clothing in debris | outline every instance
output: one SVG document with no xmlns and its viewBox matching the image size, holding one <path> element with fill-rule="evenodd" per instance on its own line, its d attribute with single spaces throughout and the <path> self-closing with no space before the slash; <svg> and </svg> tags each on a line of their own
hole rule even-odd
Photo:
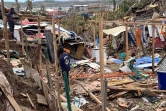
<svg viewBox="0 0 166 111">
<path fill-rule="evenodd" d="M 141 40 L 142 34 L 142 30 L 139 28 L 136 32 L 136 40 L 137 48 L 141 46 Z"/>
</svg>

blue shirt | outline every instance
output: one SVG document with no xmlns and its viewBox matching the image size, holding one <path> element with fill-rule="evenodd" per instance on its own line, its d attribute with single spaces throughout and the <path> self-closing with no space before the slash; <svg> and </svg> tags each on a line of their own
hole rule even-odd
<svg viewBox="0 0 166 111">
<path fill-rule="evenodd" d="M 14 13 L 9 12 L 7 15 L 8 23 L 10 25 L 14 25 L 14 20 L 13 22 L 14 18 L 13 20 L 13 15 L 17 13 L 14 12 Z"/>
<path fill-rule="evenodd" d="M 70 70 L 70 62 L 69 55 L 68 54 L 64 52 L 61 56 L 60 54 L 59 61 L 59 63 L 61 67 L 63 73 L 64 71 L 69 72 Z"/>
</svg>

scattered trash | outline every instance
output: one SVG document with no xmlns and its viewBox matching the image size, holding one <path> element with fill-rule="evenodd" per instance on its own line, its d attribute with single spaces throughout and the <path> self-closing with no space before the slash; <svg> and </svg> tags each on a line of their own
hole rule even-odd
<svg viewBox="0 0 166 111">
<path fill-rule="evenodd" d="M 61 102 L 61 105 L 63 109 L 63 111 L 68 111 L 67 103 L 63 102 Z M 76 109 L 78 109 L 75 105 L 71 104 L 72 111 L 79 111 Z"/>
<path fill-rule="evenodd" d="M 150 96 L 145 98 L 147 99 L 147 100 L 152 103 L 158 102 L 161 98 L 162 97 L 158 97 Z"/>
<path fill-rule="evenodd" d="M 127 108 L 129 108 L 133 102 L 131 101 L 127 101 L 126 99 L 122 98 L 118 98 L 117 101 L 119 105 L 119 106 Z"/>
<path fill-rule="evenodd" d="M 159 106 L 159 108 L 162 107 L 166 107 L 166 101 L 162 101 Z"/>
<path fill-rule="evenodd" d="M 149 102 L 146 98 L 142 97 L 143 102 L 148 103 Z"/>
<path fill-rule="evenodd" d="M 13 72 L 19 76 L 24 76 L 25 75 L 23 67 L 19 68 L 17 67 L 13 67 Z"/>
<path fill-rule="evenodd" d="M 79 108 L 88 103 L 90 102 L 88 102 L 82 97 L 83 98 L 74 97 L 74 99 L 73 104 Z"/>
<path fill-rule="evenodd" d="M 139 105 L 137 105 L 134 107 L 129 111 L 134 111 L 139 108 Z"/>
</svg>

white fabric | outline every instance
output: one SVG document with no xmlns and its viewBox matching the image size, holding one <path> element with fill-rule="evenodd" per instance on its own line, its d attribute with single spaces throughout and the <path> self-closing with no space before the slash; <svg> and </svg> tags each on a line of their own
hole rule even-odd
<svg viewBox="0 0 166 111">
<path fill-rule="evenodd" d="M 16 41 L 20 41 L 20 34 L 18 30 L 14 30 L 14 37 L 18 40 Z"/>
<path fill-rule="evenodd" d="M 148 25 L 149 36 L 152 37 L 152 25 Z M 155 30 L 155 39 L 157 37 L 156 28 Z"/>
<path fill-rule="evenodd" d="M 126 66 L 124 66 L 121 68 L 119 69 L 123 72 L 127 72 L 125 73 L 129 72 L 133 72 L 129 69 L 129 67 L 125 65 Z"/>
</svg>

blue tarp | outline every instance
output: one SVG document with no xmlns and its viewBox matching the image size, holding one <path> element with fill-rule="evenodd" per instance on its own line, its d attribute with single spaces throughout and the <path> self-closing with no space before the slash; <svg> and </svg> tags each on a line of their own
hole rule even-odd
<svg viewBox="0 0 166 111">
<path fill-rule="evenodd" d="M 144 57 L 136 59 L 136 62 L 134 64 L 134 68 L 141 69 L 143 69 L 147 67 L 152 67 L 152 57 Z M 162 58 L 156 58 L 154 59 L 155 67 L 157 65 Z M 114 59 L 113 62 L 121 64 L 123 63 L 123 61 L 118 59 Z"/>
<path fill-rule="evenodd" d="M 122 64 L 124 62 L 122 60 L 118 59 L 114 60 L 115 64 L 116 63 Z"/>
<path fill-rule="evenodd" d="M 60 26 L 60 31 L 65 32 L 68 34 L 72 34 L 70 32 L 61 27 Z M 56 23 L 55 26 L 56 31 L 58 31 L 58 25 Z"/>
<path fill-rule="evenodd" d="M 148 63 L 152 63 L 152 57 L 141 57 L 143 58 L 136 59 L 136 63 L 134 64 L 139 64 Z M 162 59 L 160 58 L 155 58 L 154 61 L 156 63 L 157 63 Z"/>
<path fill-rule="evenodd" d="M 136 59 L 136 61 L 134 65 L 134 68 L 141 69 L 143 69 L 147 67 L 152 67 L 152 57 L 141 57 L 143 58 Z M 162 58 L 154 58 L 155 67 L 157 65 Z"/>
</svg>

